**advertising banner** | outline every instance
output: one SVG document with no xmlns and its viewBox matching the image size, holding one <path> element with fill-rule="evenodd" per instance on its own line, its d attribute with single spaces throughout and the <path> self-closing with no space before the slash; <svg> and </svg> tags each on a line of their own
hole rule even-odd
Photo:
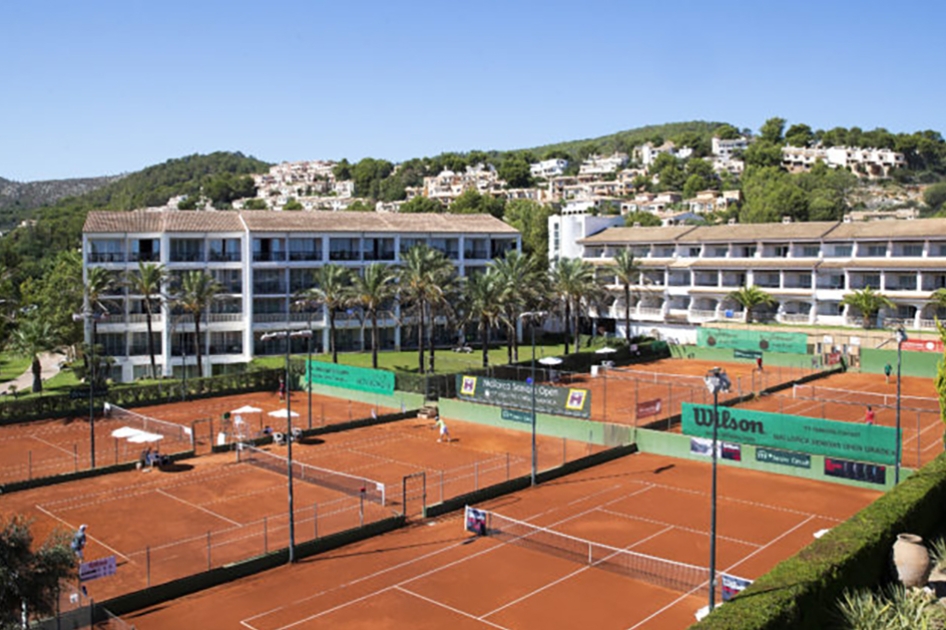
<svg viewBox="0 0 946 630">
<path fill-rule="evenodd" d="M 808 353 L 807 344 L 807 335 L 802 333 L 711 328 L 698 328 L 697 333 L 697 342 L 699 346 L 736 349 L 750 351 L 759 351 L 804 354 Z"/>
<path fill-rule="evenodd" d="M 725 602 L 730 600 L 740 592 L 746 589 L 753 581 L 725 574 L 721 574 L 721 588 L 722 600 Z"/>
<path fill-rule="evenodd" d="M 904 351 L 930 352 L 943 353 L 944 349 L 943 342 L 940 340 L 922 340 L 908 339 L 902 343 L 901 348 Z"/>
<path fill-rule="evenodd" d="M 636 411 L 636 416 L 640 418 L 657 415 L 661 412 L 662 404 L 662 399 L 658 398 L 653 400 L 643 401 L 637 404 Z"/>
<path fill-rule="evenodd" d="M 531 411 L 533 407 L 533 387 L 530 383 L 479 376 L 457 375 L 457 391 L 459 399 L 479 403 Z M 556 387 L 538 384 L 534 389 L 536 412 L 554 415 L 589 418 L 591 409 L 591 393 L 588 389 L 580 388 Z"/>
<path fill-rule="evenodd" d="M 859 461 L 883 464 L 896 463 L 896 429 L 884 426 L 826 420 L 737 408 L 720 407 L 717 434 L 718 439 L 751 445 L 798 451 L 806 453 L 848 458 Z M 713 434 L 713 406 L 688 403 L 682 403 L 683 434 L 711 438 Z"/>
<path fill-rule="evenodd" d="M 366 392 L 389 395 L 393 394 L 395 387 L 395 377 L 392 372 L 316 361 L 309 361 L 307 366 L 305 379 L 310 383 L 325 385 Z"/>
<path fill-rule="evenodd" d="M 807 454 L 787 451 L 774 449 L 756 448 L 756 461 L 760 462 L 793 467 L 811 469 L 811 457 Z"/>
<path fill-rule="evenodd" d="M 717 441 L 717 457 L 720 459 L 726 459 L 734 461 L 741 461 L 741 445 L 737 444 Z M 712 440 L 710 439 L 692 437 L 690 444 L 690 449 L 691 453 L 702 456 L 712 457 Z"/>
<path fill-rule="evenodd" d="M 79 581 L 89 581 L 116 574 L 117 566 L 116 555 L 81 563 L 79 567 Z"/>
<path fill-rule="evenodd" d="M 882 485 L 886 484 L 886 468 L 883 466 L 834 458 L 825 458 L 824 467 L 824 475 L 871 483 Z"/>
</svg>

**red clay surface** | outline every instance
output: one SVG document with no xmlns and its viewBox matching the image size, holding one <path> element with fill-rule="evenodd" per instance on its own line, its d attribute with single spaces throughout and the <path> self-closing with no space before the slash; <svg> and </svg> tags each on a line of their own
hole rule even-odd
<svg viewBox="0 0 946 630">
<path fill-rule="evenodd" d="M 0 496 L 0 514 L 23 513 L 36 520 L 36 537 L 40 540 L 57 525 L 71 531 L 88 523 L 90 542 L 85 558 L 92 559 L 115 554 L 120 562 L 118 576 L 89 583 L 89 595 L 98 600 L 181 577 L 288 545 L 287 488 L 285 475 L 238 463 L 233 452 L 184 460 L 164 470 L 119 473 L 40 488 Z M 296 542 L 358 526 L 403 511 L 403 476 L 424 471 L 428 475 L 427 502 L 431 503 L 524 474 L 530 471 L 531 436 L 526 433 L 447 420 L 453 440 L 439 444 L 431 422 L 412 419 L 329 435 L 295 444 L 293 453 L 295 460 L 384 483 L 388 494 L 385 508 L 366 501 L 363 522 L 358 498 L 300 481 L 295 482 Z M 540 436 L 537 441 L 540 469 L 554 467 L 602 449 L 585 444 Z M 421 494 L 415 493 L 407 512 L 421 512 Z M 263 449 L 284 457 L 286 446 L 270 446 Z"/>
<path fill-rule="evenodd" d="M 90 430 L 87 416 L 80 415 L 73 419 L 51 420 L 0 426 L 0 484 L 83 470 L 90 467 Z M 268 424 L 278 431 L 285 431 L 286 421 L 267 416 L 269 412 L 285 409 L 286 403 L 270 392 L 254 392 L 244 394 L 135 408 L 132 412 L 190 427 L 194 422 L 198 453 L 206 453 L 223 427 L 221 419 L 224 413 L 247 405 L 262 409 L 259 413 L 242 414 L 251 436 L 255 436 Z M 116 411 L 108 420 L 100 415 L 95 420 L 96 450 L 96 464 L 100 466 L 137 460 L 143 445 L 135 446 L 111 437 L 111 430 L 128 425 L 140 429 L 140 424 L 123 417 Z M 312 394 L 312 427 L 343 423 L 355 419 L 370 418 L 373 411 L 379 415 L 401 410 Z M 296 427 L 309 428 L 309 395 L 303 392 L 293 392 L 291 400 L 293 411 L 300 414 L 293 422 Z M 165 439 L 161 444 L 163 453 L 172 453 L 191 449 L 188 441 Z"/>
<path fill-rule="evenodd" d="M 577 562 L 493 538 L 475 538 L 466 533 L 459 513 L 434 522 L 410 527 L 125 617 L 141 630 L 187 627 L 244 628 L 251 630 L 287 630 L 291 628 L 495 628 L 538 629 L 583 627 L 659 630 L 689 627 L 697 609 L 706 604 L 705 595 L 655 586 L 600 567 Z M 667 559 L 707 566 L 709 551 L 709 464 L 638 454 L 477 506 L 568 534 Z M 809 543 L 817 531 L 835 526 L 875 499 L 879 492 L 725 467 L 719 469 L 718 570 L 754 579 Z"/>
</svg>

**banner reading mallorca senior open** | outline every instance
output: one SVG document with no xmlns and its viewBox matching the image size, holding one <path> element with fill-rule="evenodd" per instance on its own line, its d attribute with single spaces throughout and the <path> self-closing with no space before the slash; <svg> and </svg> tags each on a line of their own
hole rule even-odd
<svg viewBox="0 0 946 630">
<path fill-rule="evenodd" d="M 459 399 L 479 403 L 532 411 L 533 386 L 525 382 L 477 376 L 457 375 L 457 390 Z M 579 388 L 557 387 L 539 384 L 535 389 L 535 407 L 537 412 L 555 415 L 589 418 L 591 409 L 591 392 L 587 389 Z"/>
<path fill-rule="evenodd" d="M 859 423 L 834 421 L 738 408 L 719 407 L 718 439 L 727 441 L 849 459 L 858 461 L 894 465 L 896 457 L 896 432 L 895 428 Z M 687 435 L 712 438 L 713 433 L 713 405 L 682 403 L 682 432 Z"/>
<path fill-rule="evenodd" d="M 310 361 L 307 366 L 306 377 L 310 383 L 332 386 L 365 392 L 389 395 L 393 394 L 395 387 L 395 378 L 393 373 L 383 370 L 379 370 L 315 361 Z"/>
</svg>

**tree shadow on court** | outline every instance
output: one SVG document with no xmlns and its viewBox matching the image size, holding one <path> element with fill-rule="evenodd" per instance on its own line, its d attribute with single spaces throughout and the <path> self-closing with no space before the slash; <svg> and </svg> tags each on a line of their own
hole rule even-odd
<svg viewBox="0 0 946 630">
<path fill-rule="evenodd" d="M 162 473 L 180 473 L 189 471 L 194 469 L 194 466 L 190 464 L 178 462 L 172 462 L 172 463 L 163 465 L 158 468 Z"/>
<path fill-rule="evenodd" d="M 300 564 L 309 562 L 332 561 L 341 558 L 349 558 L 367 556 L 374 556 L 385 553 L 411 549 L 420 549 L 435 546 L 454 543 L 466 543 L 469 536 L 464 534 L 415 544 L 394 546 L 387 547 L 356 552 L 345 554 L 332 554 L 331 557 L 324 557 L 321 555 L 317 555 L 306 558 L 299 561 Z"/>
</svg>

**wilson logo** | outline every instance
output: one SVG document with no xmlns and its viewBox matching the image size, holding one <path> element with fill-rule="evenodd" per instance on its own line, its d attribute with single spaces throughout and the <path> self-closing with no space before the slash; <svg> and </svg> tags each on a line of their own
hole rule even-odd
<svg viewBox="0 0 946 630">
<path fill-rule="evenodd" d="M 748 434 L 766 435 L 762 421 L 754 420 L 740 419 L 734 416 L 729 409 L 720 410 L 718 428 L 722 430 L 728 430 Z M 693 407 L 693 418 L 697 426 L 709 427 L 713 426 L 713 408 Z"/>
</svg>

